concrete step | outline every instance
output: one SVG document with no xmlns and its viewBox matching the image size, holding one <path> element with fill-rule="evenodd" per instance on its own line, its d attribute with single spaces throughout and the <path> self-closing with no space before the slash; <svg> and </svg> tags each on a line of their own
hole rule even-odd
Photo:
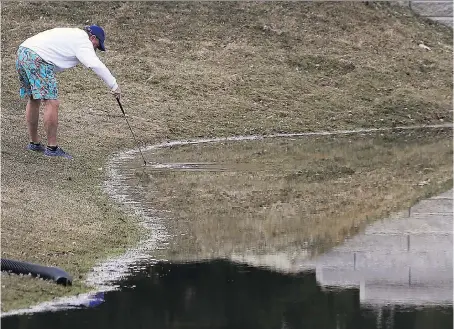
<svg viewBox="0 0 454 329">
<path fill-rule="evenodd" d="M 436 252 L 441 251 L 452 250 L 453 244 L 453 237 L 452 233 L 421 233 L 417 234 L 377 234 L 359 235 L 345 241 L 343 245 L 336 247 L 330 252 L 320 257 L 328 256 L 334 253 L 343 252 L 381 252 L 394 251 L 392 252 L 410 251 L 414 252 L 419 251 L 423 252 L 434 251 Z"/>
<path fill-rule="evenodd" d="M 297 264 L 301 269 L 305 265 L 311 264 L 315 267 L 347 269 L 370 269 L 393 268 L 397 269 L 403 267 L 411 267 L 417 269 L 435 270 L 448 267 L 452 268 L 453 250 L 440 251 L 435 253 L 423 251 L 413 252 L 399 251 L 401 252 L 387 251 L 377 251 L 372 253 L 368 252 L 335 252 L 320 257 L 310 262 L 305 262 Z"/>
<path fill-rule="evenodd" d="M 452 1 L 411 1 L 411 7 L 414 12 L 422 16 L 449 17 L 453 17 L 453 6 Z"/>
<path fill-rule="evenodd" d="M 382 220 L 376 222 L 365 229 L 364 234 L 408 234 L 406 233 L 415 234 L 426 233 L 430 232 L 437 233 L 447 233 L 452 234 L 453 222 L 453 218 L 452 214 L 415 214 L 410 217 L 398 219 Z"/>
<path fill-rule="evenodd" d="M 399 305 L 426 305 L 430 304 L 434 305 L 443 304 L 452 304 L 452 298 L 453 290 L 442 287 L 426 287 L 406 285 L 398 286 L 380 285 L 366 284 L 362 283 L 360 286 L 360 302 L 365 305 L 369 304 L 377 306 L 378 305 L 388 305 L 392 299 L 393 304 Z"/>
<path fill-rule="evenodd" d="M 437 268 L 436 270 L 428 271 L 419 269 L 419 270 L 409 267 L 388 267 L 365 269 L 358 270 L 343 268 L 329 268 L 320 266 L 316 268 L 316 280 L 321 286 L 330 287 L 359 287 L 361 283 L 388 286 L 399 286 L 403 285 L 407 286 L 438 287 L 443 288 L 448 290 L 452 290 L 453 284 L 453 267 Z"/>
<path fill-rule="evenodd" d="M 419 202 L 410 208 L 410 217 L 414 214 L 429 213 L 440 213 L 453 214 L 453 199 L 444 199 L 438 198 L 440 199 L 429 199 L 423 200 Z"/>
</svg>

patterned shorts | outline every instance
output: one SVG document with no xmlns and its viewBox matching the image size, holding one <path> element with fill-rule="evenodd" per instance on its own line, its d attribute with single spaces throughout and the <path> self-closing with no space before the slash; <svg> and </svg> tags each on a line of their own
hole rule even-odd
<svg viewBox="0 0 454 329">
<path fill-rule="evenodd" d="M 23 47 L 18 48 L 16 62 L 16 69 L 19 76 L 20 86 L 20 97 L 23 98 L 32 95 L 34 99 L 58 99 L 58 86 L 54 70 L 54 65 L 46 62 L 38 55 L 30 49 Z"/>
</svg>

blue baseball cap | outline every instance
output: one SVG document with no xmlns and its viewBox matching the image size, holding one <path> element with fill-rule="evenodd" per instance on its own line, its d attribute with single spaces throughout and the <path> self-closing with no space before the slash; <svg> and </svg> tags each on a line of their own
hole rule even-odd
<svg viewBox="0 0 454 329">
<path fill-rule="evenodd" d="M 102 50 L 100 51 L 105 51 L 104 40 L 105 42 L 105 35 L 104 31 L 100 26 L 94 25 L 89 25 L 91 26 L 87 26 L 86 29 L 89 33 L 96 36 L 99 41 L 99 45 L 98 49 Z"/>
</svg>

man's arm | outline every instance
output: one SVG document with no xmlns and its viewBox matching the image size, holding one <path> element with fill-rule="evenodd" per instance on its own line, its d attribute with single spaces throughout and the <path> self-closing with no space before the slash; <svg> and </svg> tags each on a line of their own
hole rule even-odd
<svg viewBox="0 0 454 329">
<path fill-rule="evenodd" d="M 113 91 L 118 90 L 118 85 L 115 78 L 111 73 L 109 69 L 105 66 L 97 56 L 93 48 L 91 47 L 82 47 L 77 51 L 76 56 L 81 63 L 88 68 L 92 69 L 109 87 Z"/>
</svg>

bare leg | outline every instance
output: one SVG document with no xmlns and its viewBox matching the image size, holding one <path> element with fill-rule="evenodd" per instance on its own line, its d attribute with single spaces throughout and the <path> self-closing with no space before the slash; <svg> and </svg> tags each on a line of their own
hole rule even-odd
<svg viewBox="0 0 454 329">
<path fill-rule="evenodd" d="M 47 134 L 47 146 L 57 146 L 57 134 L 58 120 L 58 116 L 59 100 L 45 100 L 44 122 L 44 126 Z"/>
<path fill-rule="evenodd" d="M 35 143 L 41 142 L 40 141 L 40 139 L 38 135 L 38 128 L 39 112 L 40 108 L 41 100 L 38 99 L 36 100 L 31 97 L 30 97 L 26 106 L 26 119 L 29 136 L 31 141 Z"/>
</svg>

